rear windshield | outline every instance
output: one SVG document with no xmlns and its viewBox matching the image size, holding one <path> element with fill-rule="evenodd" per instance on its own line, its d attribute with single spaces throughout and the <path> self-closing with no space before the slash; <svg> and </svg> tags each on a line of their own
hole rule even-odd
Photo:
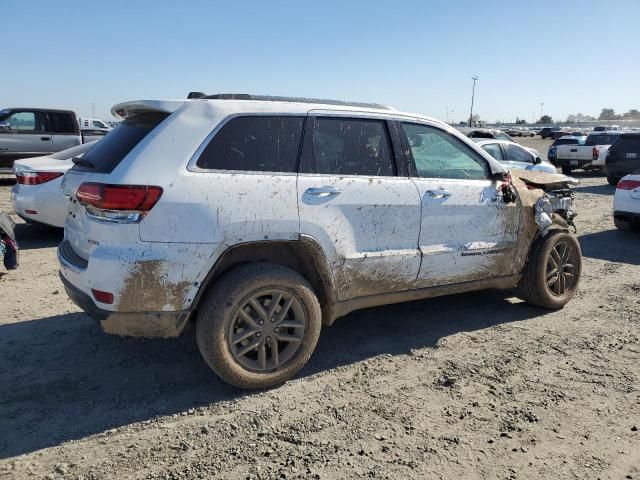
<svg viewBox="0 0 640 480">
<path fill-rule="evenodd" d="M 640 135 L 621 135 L 618 140 L 615 144 L 616 149 L 621 150 L 627 152 L 640 152 Z"/>
<path fill-rule="evenodd" d="M 553 146 L 568 145 L 577 145 L 582 144 L 584 143 L 584 139 L 572 138 L 568 139 L 560 139 L 556 140 L 553 144 Z"/>
<path fill-rule="evenodd" d="M 97 173 L 111 173 L 117 166 L 135 147 L 144 138 L 170 114 L 156 112 L 139 114 L 120 123 L 118 127 L 111 131 L 83 156 L 83 162 L 75 165 L 72 169 Z"/>
<path fill-rule="evenodd" d="M 589 135 L 586 140 L 585 145 L 589 146 L 602 145 L 610 145 L 614 143 L 618 136 L 618 134 L 600 134 L 596 135 Z"/>
</svg>

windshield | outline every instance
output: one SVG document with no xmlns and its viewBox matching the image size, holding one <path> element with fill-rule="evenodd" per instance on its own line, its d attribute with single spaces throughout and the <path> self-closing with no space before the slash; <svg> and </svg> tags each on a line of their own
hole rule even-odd
<svg viewBox="0 0 640 480">
<path fill-rule="evenodd" d="M 58 160 L 68 160 L 74 157 L 82 155 L 89 151 L 97 141 L 87 143 L 83 144 L 64 150 L 52 154 L 48 157 Z"/>
</svg>

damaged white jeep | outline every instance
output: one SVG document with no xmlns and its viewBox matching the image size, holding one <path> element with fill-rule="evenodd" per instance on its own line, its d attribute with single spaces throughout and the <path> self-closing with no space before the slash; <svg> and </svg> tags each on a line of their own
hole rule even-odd
<svg viewBox="0 0 640 480">
<path fill-rule="evenodd" d="M 179 335 L 189 320 L 196 322 L 197 341 L 205 361 L 224 380 L 240 388 L 268 388 L 290 379 L 306 364 L 316 345 L 321 328 L 356 309 L 489 288 L 516 289 L 532 305 L 559 310 L 574 296 L 581 273 L 581 250 L 570 229 L 574 215 L 569 177 L 524 171 L 505 172 L 499 163 L 460 133 L 439 121 L 377 105 L 306 99 L 225 94 L 178 101 L 134 101 L 115 105 L 112 112 L 124 121 L 76 163 L 64 178 L 62 189 L 69 199 L 64 241 L 58 251 L 62 280 L 71 298 L 110 334 L 169 337 Z"/>
</svg>

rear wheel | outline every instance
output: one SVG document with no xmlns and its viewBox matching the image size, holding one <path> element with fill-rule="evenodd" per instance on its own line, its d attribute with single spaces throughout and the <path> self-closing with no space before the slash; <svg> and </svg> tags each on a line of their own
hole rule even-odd
<svg viewBox="0 0 640 480">
<path fill-rule="evenodd" d="M 316 346 L 321 328 L 321 312 L 319 303 L 312 289 L 306 280 L 296 272 L 281 266 L 269 264 L 252 264 L 239 267 L 221 277 L 206 298 L 197 320 L 197 340 L 202 356 L 213 371 L 226 382 L 241 388 L 251 389 L 272 387 L 289 380 L 306 364 Z"/>
<path fill-rule="evenodd" d="M 530 304 L 549 309 L 560 309 L 569 302 L 575 293 L 580 279 L 582 259 L 580 245 L 574 236 L 567 232 L 557 230 L 551 232 L 537 242 L 532 251 L 518 288 L 520 297 Z"/>
<path fill-rule="evenodd" d="M 616 187 L 620 180 L 620 178 L 611 175 L 607 175 L 607 182 L 611 185 Z"/>
</svg>

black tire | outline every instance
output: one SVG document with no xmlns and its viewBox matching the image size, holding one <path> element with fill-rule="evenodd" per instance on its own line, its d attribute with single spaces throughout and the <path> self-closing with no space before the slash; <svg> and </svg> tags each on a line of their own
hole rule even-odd
<svg viewBox="0 0 640 480">
<path fill-rule="evenodd" d="M 537 240 L 532 250 L 518 287 L 519 296 L 528 303 L 536 306 L 555 310 L 563 308 L 571 299 L 574 295 L 580 279 L 582 259 L 580 246 L 575 236 L 563 230 L 555 230 Z M 570 251 L 566 264 L 563 263 L 560 273 L 552 278 L 548 276 L 554 272 L 552 268 L 550 273 L 548 268 L 556 262 L 554 255 L 560 256 L 556 248 L 562 250 L 563 245 L 570 246 Z M 557 277 L 556 283 L 550 286 L 549 282 Z"/>
<path fill-rule="evenodd" d="M 617 229 L 624 231 L 628 231 L 632 230 L 632 226 L 630 222 L 619 219 L 614 217 L 614 223 Z"/>
<path fill-rule="evenodd" d="M 620 180 L 620 178 L 612 176 L 613 175 L 607 175 L 607 182 L 610 183 L 608 184 L 616 187 Z"/>
<path fill-rule="evenodd" d="M 570 167 L 561 167 L 561 170 L 563 174 L 567 175 L 571 174 L 572 170 Z"/>
<path fill-rule="evenodd" d="M 317 297 L 306 279 L 296 272 L 285 267 L 264 263 L 255 263 L 238 267 L 223 275 L 208 293 L 198 315 L 196 329 L 197 342 L 204 360 L 217 375 L 231 385 L 245 389 L 269 388 L 281 384 L 290 379 L 306 364 L 315 349 L 321 329 L 321 310 Z M 270 333 L 256 333 L 241 341 L 245 343 L 232 342 L 233 329 L 247 317 L 239 314 L 241 308 L 250 308 L 249 303 L 264 291 L 274 290 L 292 298 L 297 311 L 285 314 L 303 317 L 302 327 L 283 328 L 295 333 L 294 328 L 303 330 L 295 342 L 285 342 L 284 350 L 290 357 L 279 365 L 277 359 L 282 353 L 274 355 L 271 337 L 278 338 L 282 333 L 267 321 L 264 327 L 253 326 L 259 329 L 271 328 Z M 258 348 L 262 348 L 262 369 L 254 370 L 242 364 L 242 360 L 260 362 Z M 234 348 L 245 350 L 253 342 L 261 342 L 259 346 L 245 354 L 234 352 Z M 266 351 L 270 357 L 269 362 L 276 368 L 265 365 Z M 243 330 L 250 330 L 248 325 L 234 335 L 244 336 Z M 271 322 L 280 314 L 273 308 Z M 264 314 L 268 313 L 266 306 L 261 304 Z M 274 349 L 279 352 L 279 338 Z M 257 360 L 248 359 L 255 353 Z M 294 310 L 293 306 L 289 305 L 287 312 Z M 293 334 L 286 334 L 288 338 L 294 338 Z M 284 318 L 285 323 L 293 322 Z"/>
</svg>

